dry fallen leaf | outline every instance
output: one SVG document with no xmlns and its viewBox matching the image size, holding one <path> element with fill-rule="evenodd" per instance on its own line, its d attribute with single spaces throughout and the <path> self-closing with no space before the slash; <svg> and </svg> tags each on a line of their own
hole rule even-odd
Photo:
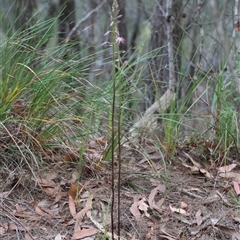
<svg viewBox="0 0 240 240">
<path fill-rule="evenodd" d="M 204 169 L 200 169 L 198 170 L 208 178 L 211 179 L 213 179 L 213 175 L 206 170 Z"/>
<path fill-rule="evenodd" d="M 193 164 L 193 165 L 199 169 L 201 169 L 202 168 L 201 164 L 200 164 L 194 160 L 193 159 L 190 155 L 185 152 L 184 152 L 186 156 L 190 159 Z"/>
<path fill-rule="evenodd" d="M 32 238 L 26 231 L 25 234 L 25 240 L 32 240 Z"/>
<path fill-rule="evenodd" d="M 151 226 L 150 225 L 149 230 L 144 239 L 146 240 L 151 239 L 151 238 L 153 234 L 154 230 L 153 226 Z"/>
<path fill-rule="evenodd" d="M 235 181 L 233 181 L 233 183 L 234 189 L 237 195 L 240 195 L 240 190 L 239 183 Z"/>
<path fill-rule="evenodd" d="M 22 206 L 23 205 L 17 204 L 16 204 L 15 208 L 16 206 L 16 210 L 18 213 L 25 212 L 27 208 Z"/>
<path fill-rule="evenodd" d="M 227 165 L 219 168 L 218 171 L 220 173 L 222 173 L 229 172 L 237 166 L 237 164 L 229 164 L 231 165 Z"/>
<path fill-rule="evenodd" d="M 37 181 L 37 184 L 38 182 L 39 186 L 44 187 L 55 187 L 55 185 L 56 185 L 54 181 L 50 180 L 47 180 L 43 178 L 32 178 L 32 180 Z"/>
<path fill-rule="evenodd" d="M 201 211 L 200 209 L 199 209 L 196 214 L 195 217 L 196 217 L 197 225 L 200 226 L 202 222 Z"/>
<path fill-rule="evenodd" d="M 53 180 L 54 179 L 58 176 L 58 172 L 56 168 L 52 169 L 50 171 L 46 176 L 46 180 L 49 181 Z"/>
<path fill-rule="evenodd" d="M 62 198 L 60 197 L 65 196 L 67 195 L 67 192 L 58 191 L 57 189 L 53 188 L 43 188 L 44 192 L 50 195 L 52 195 L 58 198 Z"/>
<path fill-rule="evenodd" d="M 149 205 L 145 202 L 147 202 L 146 198 L 142 198 L 138 203 L 138 206 L 139 210 L 143 211 L 144 212 L 146 217 L 150 217 L 150 214 L 148 212 Z"/>
<path fill-rule="evenodd" d="M 198 168 L 195 166 L 191 166 L 184 163 L 181 163 L 181 164 L 190 170 L 192 174 L 200 173 L 199 172 L 199 168 Z"/>
<path fill-rule="evenodd" d="M 172 207 L 170 204 L 169 206 L 172 212 L 175 212 L 183 215 L 187 215 L 186 211 L 184 209 Z"/>
<path fill-rule="evenodd" d="M 85 238 L 88 237 L 92 236 L 98 233 L 98 229 L 92 228 L 90 229 L 83 229 L 74 233 L 72 239 L 72 240 Z"/>
<path fill-rule="evenodd" d="M 156 194 L 158 193 L 158 191 L 163 193 L 165 190 L 165 186 L 160 184 L 158 186 L 153 189 L 152 190 L 150 194 L 149 193 L 148 201 L 150 208 L 153 209 L 153 206 L 155 203 L 154 199 Z"/>
<path fill-rule="evenodd" d="M 69 196 L 69 209 L 72 216 L 75 217 L 76 213 L 76 208 L 74 200 L 70 194 Z"/>
<path fill-rule="evenodd" d="M 36 202 L 34 202 L 34 207 L 36 212 L 40 215 L 46 217 L 53 217 L 51 215 L 44 211 L 38 206 Z"/>
<path fill-rule="evenodd" d="M 138 197 L 136 196 L 134 196 L 134 201 L 130 208 L 130 211 L 134 217 L 135 217 L 138 222 L 140 219 L 141 214 L 138 208 Z"/>
<path fill-rule="evenodd" d="M 161 184 L 158 185 L 158 186 L 153 189 L 149 195 L 148 200 L 149 205 L 150 209 L 154 209 L 160 212 L 161 211 L 160 207 L 161 205 L 156 204 L 155 199 L 154 201 L 155 195 L 159 192 L 160 192 L 164 193 L 165 191 L 165 186 Z M 161 200 L 164 201 L 164 200 L 165 199 Z"/>
<path fill-rule="evenodd" d="M 236 222 L 240 223 L 240 217 L 231 216 Z"/>
<path fill-rule="evenodd" d="M 64 161 L 67 162 L 77 162 L 79 160 L 79 156 L 74 153 L 71 153 L 64 156 Z"/>
<path fill-rule="evenodd" d="M 92 209 L 92 205 L 93 195 L 92 193 L 87 200 L 85 207 L 79 212 L 76 214 L 75 213 L 74 219 L 82 220 L 84 216 L 88 211 Z"/>
<path fill-rule="evenodd" d="M 220 173 L 219 176 L 225 178 L 230 178 L 234 179 L 234 181 L 238 182 L 240 185 L 240 174 L 235 172 L 223 172 L 225 173 Z"/>
<path fill-rule="evenodd" d="M 74 200 L 78 199 L 79 201 L 79 193 L 83 187 L 83 185 L 79 183 L 74 183 L 73 185 L 72 183 L 69 189 L 69 194 Z"/>
</svg>

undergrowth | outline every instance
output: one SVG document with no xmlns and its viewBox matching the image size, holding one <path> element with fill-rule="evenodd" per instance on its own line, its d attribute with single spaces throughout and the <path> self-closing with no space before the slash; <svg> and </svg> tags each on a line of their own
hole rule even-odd
<svg viewBox="0 0 240 240">
<path fill-rule="evenodd" d="M 108 66 L 112 64 L 114 71 L 108 73 L 96 68 L 93 74 L 91 68 L 93 56 L 88 55 L 88 48 L 81 49 L 78 53 L 71 53 L 72 43 L 47 47 L 47 43 L 54 36 L 51 30 L 55 20 L 39 23 L 29 29 L 17 32 L 3 41 L 1 45 L 0 112 L 1 128 L 1 135 L 6 136 L 10 145 L 19 150 L 18 140 L 24 143 L 30 151 L 41 151 L 45 148 L 65 148 L 76 152 L 76 145 L 72 144 L 88 138 L 94 135 L 106 135 L 109 142 L 104 158 L 108 161 L 111 157 L 110 150 L 112 145 L 116 145 L 128 131 L 134 122 L 141 115 L 137 112 L 140 101 L 139 96 L 144 95 L 144 73 L 147 69 L 144 65 L 154 53 L 148 53 L 139 58 L 137 49 L 129 59 L 127 63 L 111 63 L 111 54 L 102 63 Z M 233 146 L 239 147 L 239 137 L 237 103 L 239 99 L 237 94 L 232 94 L 234 90 L 233 83 L 225 81 L 225 73 L 221 72 L 217 77 L 213 97 L 206 103 L 211 119 L 212 138 L 216 145 L 215 149 L 219 148 L 224 151 Z M 194 129 L 184 123 L 184 118 L 191 116 L 191 111 L 197 102 L 202 101 L 202 95 L 209 95 L 207 87 L 200 97 L 195 95 L 198 86 L 209 77 L 207 73 L 205 77 L 193 79 L 193 83 L 187 94 L 180 100 L 175 97 L 168 111 L 157 116 L 162 120 L 161 124 L 164 137 L 160 141 L 161 151 L 170 154 L 174 153 L 177 143 L 182 137 L 182 127 Z M 115 108 L 123 114 L 119 120 L 122 129 L 115 134 L 118 139 L 111 142 L 111 131 L 114 126 L 112 117 L 113 79 L 117 79 L 117 91 L 115 95 L 120 104 Z M 104 52 L 100 51 L 93 55 L 100 55 Z M 195 96 L 192 104 L 188 103 Z M 40 39 L 39 34 L 45 32 Z M 94 83 L 88 80 L 94 78 Z M 120 59 L 120 54 L 115 57 Z M 22 150 L 21 155 L 25 157 Z M 105 51 L 110 51 L 106 47 Z"/>
<path fill-rule="evenodd" d="M 78 53 L 74 53 L 63 57 L 63 53 L 66 48 L 71 48 L 71 44 L 52 47 L 49 52 L 41 48 L 53 36 L 46 34 L 38 39 L 38 43 L 34 45 L 34 34 L 39 34 L 38 30 L 40 26 L 41 31 L 48 32 L 49 24 L 43 22 L 42 25 L 37 25 L 26 31 L 17 32 L 13 35 L 2 42 L 0 64 L 1 64 L 0 93 L 0 113 L 1 127 L 0 125 L 1 136 L 0 141 L 4 141 L 8 149 L 12 146 L 19 148 L 25 148 L 27 146 L 32 152 L 41 151 L 45 148 L 56 148 L 63 146 L 63 142 L 75 135 L 82 134 L 81 128 L 85 119 L 81 112 L 87 81 L 83 75 L 88 67 L 87 61 L 83 62 L 79 57 L 85 49 Z M 20 146 L 19 141 L 25 143 L 25 146 Z M 8 140 L 4 139 L 4 135 L 8 135 Z M 23 151 L 21 156 L 25 158 Z"/>
</svg>

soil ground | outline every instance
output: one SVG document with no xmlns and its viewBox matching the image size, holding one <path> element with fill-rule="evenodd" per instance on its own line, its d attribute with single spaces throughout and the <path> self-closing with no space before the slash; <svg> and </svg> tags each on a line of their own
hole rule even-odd
<svg viewBox="0 0 240 240">
<path fill-rule="evenodd" d="M 155 146 L 154 142 L 148 139 L 143 141 L 140 146 L 135 146 L 130 143 L 123 149 L 122 158 L 121 195 L 120 194 L 121 239 L 194 239 L 198 240 L 221 239 L 240 239 L 240 202 L 235 192 L 232 179 L 234 175 L 228 176 L 220 173 L 217 167 L 221 165 L 222 157 L 211 155 L 210 148 L 204 147 L 200 150 L 196 143 L 186 143 L 177 146 L 177 150 L 174 156 L 163 159 L 163 155 Z M 61 157 L 49 153 L 42 157 L 49 163 L 41 166 L 40 170 L 34 169 L 35 176 L 26 163 L 16 165 L 11 169 L 5 165 L 2 158 L 1 164 L 0 199 L 0 239 L 39 239 L 43 240 L 52 239 L 104 239 L 104 234 L 111 237 L 111 199 L 111 163 L 99 162 L 102 151 L 103 139 L 97 139 L 89 142 L 89 150 L 85 155 L 85 161 L 83 165 L 81 180 L 78 182 L 78 163 L 72 154 Z M 118 229 L 117 206 L 117 173 L 115 173 L 115 203 L 113 215 L 114 219 L 114 231 L 116 235 Z M 236 153 L 228 157 L 232 164 L 236 163 L 234 170 L 225 172 L 239 172 L 238 159 Z"/>
</svg>

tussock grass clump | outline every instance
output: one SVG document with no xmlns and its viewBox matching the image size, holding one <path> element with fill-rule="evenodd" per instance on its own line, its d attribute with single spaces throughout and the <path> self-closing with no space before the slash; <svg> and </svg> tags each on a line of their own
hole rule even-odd
<svg viewBox="0 0 240 240">
<path fill-rule="evenodd" d="M 45 148 L 62 146 L 67 137 L 72 134 L 77 122 L 79 126 L 83 119 L 79 111 L 82 101 L 84 93 L 85 85 L 84 79 L 82 76 L 83 69 L 87 68 L 87 64 L 83 65 L 80 59 L 77 61 L 72 60 L 82 53 L 74 53 L 64 56 L 65 49 L 71 48 L 71 44 L 58 46 L 46 50 L 42 49 L 46 42 L 50 39 L 51 35 L 47 34 L 42 35 L 34 45 L 32 41 L 35 35 L 29 35 L 29 30 L 14 34 L 9 38 L 2 42 L 0 62 L 1 67 L 0 90 L 0 138 L 1 146 L 10 156 L 14 153 L 18 152 L 24 158 L 26 158 L 26 151 L 34 156 L 34 152 Z M 44 28 L 47 33 L 49 26 L 44 23 L 41 26 L 41 33 Z M 39 24 L 31 31 L 34 34 L 39 34 L 38 30 Z M 4 160 L 6 155 L 1 154 Z M 10 162 L 13 157 L 9 157 Z"/>
</svg>

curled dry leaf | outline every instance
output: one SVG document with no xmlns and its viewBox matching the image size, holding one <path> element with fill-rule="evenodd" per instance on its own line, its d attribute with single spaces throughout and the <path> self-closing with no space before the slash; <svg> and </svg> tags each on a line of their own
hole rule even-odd
<svg viewBox="0 0 240 240">
<path fill-rule="evenodd" d="M 207 170 L 202 167 L 202 165 L 195 161 L 189 154 L 184 152 L 185 154 L 190 160 L 194 166 L 190 166 L 186 164 L 182 163 L 184 166 L 190 169 L 192 173 L 199 173 L 199 172 L 205 175 L 207 178 L 212 179 L 213 179 L 212 173 L 211 175 Z"/>
<path fill-rule="evenodd" d="M 76 200 L 76 199 L 80 200 L 78 199 L 79 197 L 79 193 L 83 187 L 83 185 L 79 183 L 74 183 L 73 185 L 72 183 L 69 189 L 69 192 L 68 192 L 71 197 Z"/>
<path fill-rule="evenodd" d="M 47 217 L 51 217 L 51 215 L 44 211 L 39 207 L 38 206 L 36 202 L 34 202 L 34 208 L 37 213 L 42 216 Z"/>
<path fill-rule="evenodd" d="M 141 214 L 138 208 L 138 197 L 136 196 L 134 196 L 134 201 L 130 208 L 130 211 L 134 217 L 135 217 L 138 222 L 140 219 Z"/>
<path fill-rule="evenodd" d="M 199 169 L 203 168 L 202 167 L 201 164 L 200 164 L 194 160 L 193 159 L 188 153 L 184 152 L 186 156 L 190 159 L 194 166 L 198 168 Z"/>
<path fill-rule="evenodd" d="M 187 213 L 184 209 L 172 207 L 170 204 L 169 206 L 172 212 L 174 212 L 178 213 L 182 215 L 185 215 L 186 217 Z"/>
<path fill-rule="evenodd" d="M 182 163 L 182 165 L 190 170 L 192 174 L 200 173 L 199 172 L 199 168 L 198 168 L 195 166 L 191 166 L 184 163 Z"/>
<path fill-rule="evenodd" d="M 149 230 L 144 239 L 146 240 L 151 239 L 151 238 L 153 234 L 154 230 L 153 226 L 151 226 L 150 225 Z"/>
<path fill-rule="evenodd" d="M 70 194 L 69 196 L 69 209 L 72 216 L 75 217 L 76 213 L 76 208 L 74 200 Z"/>
<path fill-rule="evenodd" d="M 148 212 L 149 205 L 145 202 L 147 202 L 146 198 L 142 198 L 138 203 L 138 206 L 139 210 L 143 211 L 144 212 L 146 217 L 150 217 L 150 214 Z"/>
<path fill-rule="evenodd" d="M 203 174 L 209 179 L 213 179 L 213 175 L 206 170 L 204 169 L 200 169 L 199 171 Z"/>
<path fill-rule="evenodd" d="M 164 193 L 165 191 L 165 186 L 161 184 L 158 185 L 158 186 L 153 189 L 149 195 L 148 199 L 149 207 L 152 209 L 158 210 L 159 211 L 160 210 L 160 206 L 159 206 L 156 204 L 154 199 L 156 194 L 159 192 L 160 192 Z"/>
</svg>

